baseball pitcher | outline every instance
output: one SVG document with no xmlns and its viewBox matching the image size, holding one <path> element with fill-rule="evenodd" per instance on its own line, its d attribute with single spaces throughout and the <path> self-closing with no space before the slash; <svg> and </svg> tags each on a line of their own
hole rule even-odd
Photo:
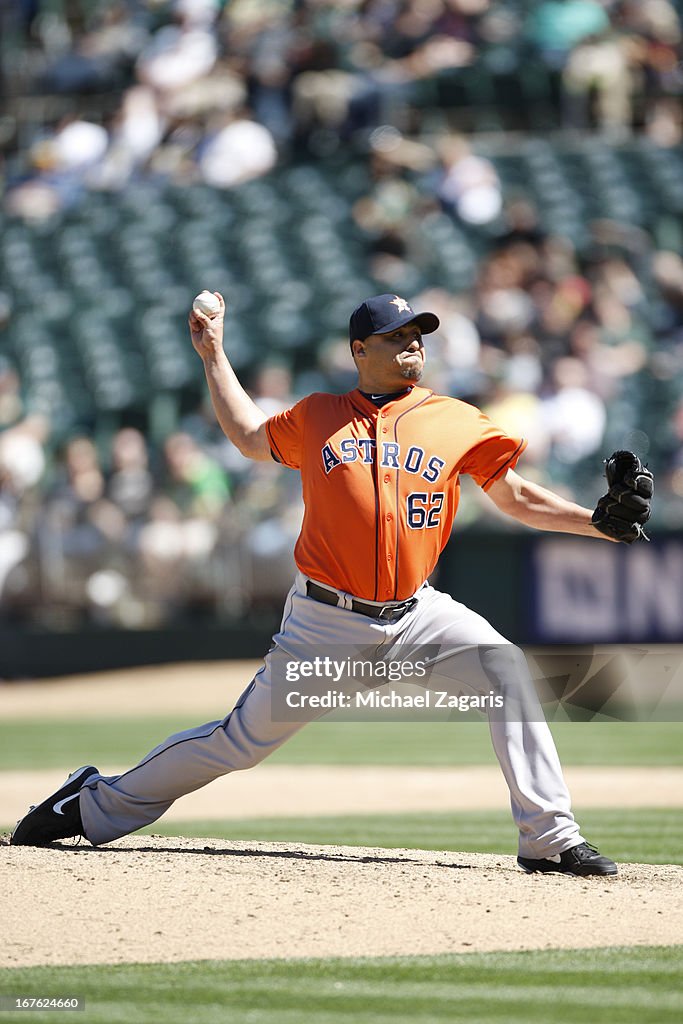
<svg viewBox="0 0 683 1024">
<path fill-rule="evenodd" d="M 652 474 L 629 452 L 616 452 L 607 462 L 608 491 L 592 512 L 524 478 L 515 470 L 526 441 L 506 435 L 475 407 L 420 386 L 426 356 L 423 338 L 440 327 L 433 312 L 415 312 L 404 298 L 386 293 L 363 301 L 350 317 L 350 345 L 358 376 L 357 387 L 345 395 L 313 394 L 268 420 L 242 388 L 223 349 L 225 304 L 218 292 L 219 309 L 215 317 L 194 309 L 188 317 L 192 343 L 202 360 L 216 416 L 225 434 L 245 456 L 255 460 L 274 460 L 301 473 L 305 513 L 295 552 L 298 573 L 285 603 L 281 627 L 262 666 L 227 717 L 169 737 L 123 775 L 104 778 L 92 765 L 76 770 L 58 791 L 21 818 L 11 838 L 14 844 L 39 845 L 81 834 L 94 845 L 106 843 L 156 821 L 176 799 L 224 774 L 255 766 L 293 735 L 305 722 L 277 722 L 271 712 L 272 692 L 285 685 L 285 664 L 292 650 L 318 652 L 347 644 L 358 650 L 393 650 L 425 644 L 471 656 L 470 689 L 519 694 L 533 687 L 524 655 L 477 613 L 427 583 L 449 536 L 458 506 L 461 474 L 469 474 L 501 511 L 530 527 L 628 543 L 644 538 L 653 491 Z M 489 714 L 492 743 L 510 792 L 512 814 L 519 832 L 518 865 L 527 872 L 555 871 L 576 875 L 615 875 L 617 865 L 586 842 L 575 819 L 552 736 L 542 715 Z"/>
</svg>

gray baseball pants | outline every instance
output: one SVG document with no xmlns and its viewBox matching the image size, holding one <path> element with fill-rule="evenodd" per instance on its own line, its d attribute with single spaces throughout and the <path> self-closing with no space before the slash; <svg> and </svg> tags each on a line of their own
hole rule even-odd
<svg viewBox="0 0 683 1024">
<path fill-rule="evenodd" d="M 285 603 L 281 627 L 261 668 L 226 718 L 170 736 L 128 772 L 112 777 L 94 776 L 80 792 L 80 806 L 85 835 L 95 845 L 109 842 L 154 822 L 181 796 L 194 791 L 226 773 L 250 768 L 262 761 L 306 724 L 299 711 L 297 721 L 275 721 L 270 708 L 275 688 L 292 686 L 286 682 L 285 666 L 293 655 L 313 658 L 336 647 L 360 651 L 373 650 L 377 656 L 400 660 L 403 651 L 434 645 L 442 652 L 430 677 L 429 688 L 439 688 L 440 679 L 450 685 L 456 675 L 462 692 L 486 694 L 494 687 L 507 698 L 503 710 L 488 715 L 493 746 L 510 792 L 512 814 L 519 831 L 519 855 L 536 858 L 558 854 L 584 841 L 571 811 L 569 796 L 552 736 L 536 699 L 526 660 L 521 651 L 498 634 L 483 617 L 426 584 L 417 592 L 415 606 L 396 623 L 387 623 L 350 611 L 350 595 L 340 595 L 341 607 L 326 605 L 306 596 L 306 578 L 299 573 Z M 309 721 L 321 716 L 321 711 L 310 711 Z"/>
</svg>

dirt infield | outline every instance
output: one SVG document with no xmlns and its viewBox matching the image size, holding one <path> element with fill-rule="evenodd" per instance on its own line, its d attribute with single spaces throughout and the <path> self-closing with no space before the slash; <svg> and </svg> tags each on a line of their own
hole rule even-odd
<svg viewBox="0 0 683 1024">
<path fill-rule="evenodd" d="M 32 681 L 0 682 L 0 719 L 18 719 L 36 716 L 55 719 L 85 720 L 110 715 L 118 717 L 136 717 L 158 714 L 189 714 L 189 725 L 200 719 L 202 715 L 221 717 L 229 711 L 261 665 L 261 661 L 234 661 L 230 662 L 206 662 L 160 665 Z"/>
<path fill-rule="evenodd" d="M 177 801 L 164 817 L 165 821 L 221 820 L 367 814 L 387 814 L 498 810 L 509 810 L 509 794 L 500 770 L 494 766 L 440 767 L 265 765 L 218 779 L 208 786 Z M 606 768 L 594 767 L 567 767 L 564 772 L 576 809 L 657 807 L 683 808 L 683 767 Z M 0 825 L 9 826 L 25 813 L 28 806 L 57 789 L 64 782 L 66 771 L 0 772 Z M 129 766 L 99 766 L 104 776 L 119 774 Z"/>
<path fill-rule="evenodd" d="M 617 879 L 579 879 L 558 875 L 525 876 L 510 857 L 436 852 L 233 842 L 153 837 L 127 837 L 108 847 L 0 848 L 0 874 L 10 881 L 12 897 L 6 904 L 0 966 L 176 961 L 190 959 L 404 955 L 471 951 L 671 944 L 683 942 L 683 867 L 624 865 Z"/>
<path fill-rule="evenodd" d="M 0 841 L 0 874 L 7 882 L 0 967 L 86 963 L 172 962 L 191 959 L 404 955 L 454 952 L 683 943 L 683 867 L 621 864 L 618 879 L 578 879 L 557 875 L 525 876 L 511 857 L 423 851 L 131 836 L 100 849 L 63 843 L 47 849 L 13 848 Z M 178 802 L 167 818 L 245 817 L 507 808 L 508 794 L 498 769 L 485 766 L 458 768 L 265 765 L 220 781 Z M 85 719 L 112 715 L 188 712 L 188 722 L 224 714 L 258 666 L 251 663 L 223 665 L 169 666 L 44 683 L 0 684 L 0 717 L 18 720 L 36 715 Z M 576 806 L 655 806 L 683 806 L 683 770 L 675 768 L 568 768 L 566 772 Z M 63 781 L 63 771 L 0 773 L 0 822 L 9 823 Z"/>
</svg>

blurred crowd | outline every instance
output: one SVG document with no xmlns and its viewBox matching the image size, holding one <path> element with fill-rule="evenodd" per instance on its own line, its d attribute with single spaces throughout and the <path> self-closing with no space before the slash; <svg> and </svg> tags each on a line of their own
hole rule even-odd
<svg viewBox="0 0 683 1024">
<path fill-rule="evenodd" d="M 233 189 L 287 163 L 321 160 L 340 149 L 355 153 L 366 184 L 350 210 L 349 230 L 363 251 L 369 281 L 438 313 L 443 327 L 429 339 L 425 385 L 481 406 L 502 427 L 529 440 L 522 471 L 588 506 L 601 494 L 602 459 L 614 448 L 629 447 L 650 460 L 658 480 L 658 526 L 683 527 L 683 237 L 673 229 L 668 247 L 640 227 L 607 217 L 590 223 L 583 245 L 545 222 L 528 193 L 510 190 L 470 134 L 421 130 L 449 85 L 462 84 L 472 109 L 481 101 L 476 84 L 536 74 L 565 132 L 587 131 L 617 146 L 634 131 L 667 152 L 681 145 L 681 24 L 670 0 L 542 0 L 538 3 L 496 3 L 491 0 L 232 0 L 130 0 L 122 2 L 20 0 L 0 7 L 0 56 L 9 113 L 1 119 L 3 204 L 7 217 L 42 222 L 77 204 L 89 190 L 122 191 L 143 179 Z M 63 630 L 89 623 L 149 629 L 192 617 L 241 618 L 251 609 L 278 607 L 293 572 L 292 550 L 302 511 L 297 473 L 243 459 L 222 436 L 206 399 L 181 417 L 167 436 L 152 439 L 135 419 L 57 438 L 51 423 L 28 405 L 16 367 L 4 357 L 0 332 L 0 609 L 3 616 Z M 270 416 L 314 388 L 344 390 L 356 382 L 347 340 L 340 334 L 315 347 L 306 367 L 265 351 L 245 380 L 257 404 Z M 457 528 L 491 522 L 512 528 L 474 486 L 464 488 Z M 30 98 L 71 99 L 55 117 L 18 124 L 15 114 Z M 12 314 L 11 302 L 0 291 L 0 330 Z"/>
<path fill-rule="evenodd" d="M 6 169 L 7 200 L 13 210 L 52 209 L 73 201 L 83 186 L 118 189 L 141 175 L 228 188 L 268 172 L 282 156 L 303 150 L 317 156 L 361 141 L 375 126 L 391 122 L 408 131 L 419 130 L 426 105 L 445 105 L 455 120 L 480 106 L 502 106 L 515 95 L 517 126 L 534 129 L 527 119 L 540 102 L 553 102 L 553 123 L 566 129 L 594 129 L 614 138 L 625 138 L 637 124 L 663 146 L 681 141 L 682 38 L 679 14 L 672 0 L 543 0 L 526 4 L 478 0 L 269 0 L 260 4 L 247 0 L 68 0 L 21 0 L 0 7 L 0 52 L 5 94 L 21 99 L 35 95 L 82 99 L 81 108 L 96 111 L 84 116 L 76 102 L 36 130 L 19 126 L 12 141 L 11 112 L 2 127 L 12 153 Z"/>
<path fill-rule="evenodd" d="M 187 418 L 187 428 L 172 432 L 156 449 L 137 427 L 122 427 L 98 445 L 87 434 L 72 436 L 48 459 L 49 423 L 37 416 L 27 416 L 0 434 L 0 607 L 10 620 L 31 622 L 57 629 L 75 628 L 90 623 L 131 628 L 155 628 L 183 619 L 239 618 L 250 612 L 276 607 L 290 585 L 294 566 L 292 552 L 302 514 L 298 478 L 293 472 L 244 460 L 219 432 L 208 407 Z M 285 406 L 267 391 L 270 378 L 275 392 L 288 375 L 276 366 L 263 370 L 264 394 L 253 396 L 267 413 Z"/>
</svg>

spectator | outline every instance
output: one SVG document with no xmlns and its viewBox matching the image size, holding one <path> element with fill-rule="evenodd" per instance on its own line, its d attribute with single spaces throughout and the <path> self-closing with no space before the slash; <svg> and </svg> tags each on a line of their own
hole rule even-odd
<svg viewBox="0 0 683 1024">
<path fill-rule="evenodd" d="M 104 475 L 101 468 L 97 449 L 89 438 L 82 436 L 70 440 L 65 447 L 62 469 L 46 503 L 44 527 L 61 546 L 61 555 L 78 568 L 79 576 L 88 575 L 97 568 L 106 557 L 110 543 L 116 544 L 122 541 L 125 529 L 125 520 L 121 511 L 106 500 Z"/>
<path fill-rule="evenodd" d="M 134 171 L 145 163 L 162 140 L 164 122 L 159 112 L 154 93 L 150 88 L 141 85 L 132 87 L 124 93 L 121 105 L 112 121 L 111 132 L 111 144 L 100 173 L 94 180 L 99 187 L 121 188 L 128 182 Z"/>
<path fill-rule="evenodd" d="M 32 417 L 24 420 L 0 435 L 0 610 L 7 592 L 10 576 L 27 558 L 31 548 L 35 507 L 37 500 L 36 490 L 45 470 L 44 444 L 47 438 L 48 428 L 46 423 L 41 417 Z"/>
<path fill-rule="evenodd" d="M 463 136 L 450 136 L 440 142 L 438 150 L 442 165 L 441 178 L 436 188 L 436 193 L 446 209 L 453 211 L 466 225 L 483 226 L 496 222 L 502 210 L 502 196 L 500 183 L 496 172 L 491 162 L 474 154 L 468 141 Z"/>
<path fill-rule="evenodd" d="M 108 147 L 109 141 L 108 133 L 101 125 L 73 116 L 68 116 L 61 121 L 54 135 L 48 142 L 49 149 L 56 173 L 64 175 L 83 175 L 102 160 Z"/>
<path fill-rule="evenodd" d="M 554 364 L 552 375 L 552 393 L 543 399 L 541 413 L 551 444 L 552 455 L 561 463 L 574 463 L 598 451 L 602 443 L 606 422 L 606 414 L 604 403 L 589 387 L 589 379 L 586 367 L 575 358 L 562 358 Z"/>
<path fill-rule="evenodd" d="M 42 86 L 46 91 L 67 94 L 103 93 L 124 86 L 135 58 L 147 40 L 147 31 L 140 18 L 131 17 L 130 5 L 123 2 L 110 2 L 99 6 L 92 26 L 79 31 L 77 26 L 72 26 L 73 43 L 63 54 L 49 61 L 42 78 Z"/>
<path fill-rule="evenodd" d="M 136 581 L 136 592 L 145 610 L 144 615 L 146 624 L 159 625 L 174 621 L 178 613 L 190 604 L 196 587 L 201 582 L 200 589 L 203 594 L 208 584 L 210 560 L 214 552 L 218 535 L 215 523 L 200 517 L 185 517 L 176 503 L 168 496 L 159 495 L 152 502 L 148 518 L 138 533 L 138 551 L 142 570 Z"/>
<path fill-rule="evenodd" d="M 482 375 L 480 366 L 481 340 L 473 318 L 475 312 L 465 297 L 453 295 L 444 289 L 429 289 L 418 296 L 414 301 L 414 308 L 424 308 L 432 310 L 440 319 L 440 329 L 430 337 L 429 360 L 426 368 L 425 382 L 435 390 L 457 397 L 470 397 L 479 393 L 482 386 Z"/>
<path fill-rule="evenodd" d="M 23 407 L 20 391 L 18 374 L 5 358 L 0 357 L 0 431 L 14 424 L 20 419 Z"/>
<path fill-rule="evenodd" d="M 499 374 L 500 378 L 484 408 L 484 412 L 505 430 L 514 428 L 522 432 L 516 436 L 524 437 L 528 441 L 525 456 L 532 464 L 543 465 L 548 457 L 551 437 L 548 425 L 544 417 L 543 404 L 538 394 L 538 377 L 540 366 L 537 360 L 531 371 L 535 379 L 536 387 L 529 387 L 530 372 L 513 359 L 503 362 Z"/>
<path fill-rule="evenodd" d="M 650 140 L 656 145 L 663 148 L 672 148 L 680 145 L 683 138 L 683 113 L 680 100 L 672 97 L 655 98 L 650 104 L 646 114 L 645 131 Z"/>
<path fill-rule="evenodd" d="M 564 67 L 571 52 L 581 41 L 589 37 L 599 35 L 609 28 L 609 17 L 604 7 L 595 0 L 543 0 L 534 5 L 528 18 L 526 28 L 527 36 L 549 67 L 560 70 Z"/>
<path fill-rule="evenodd" d="M 680 95 L 683 87 L 680 71 L 680 65 L 682 34 L 679 14 L 669 0 L 650 0 L 646 3 L 627 0 L 620 7 L 621 23 L 632 44 L 634 56 L 642 69 L 645 96 L 652 100 L 668 95 Z"/>
<path fill-rule="evenodd" d="M 139 524 L 148 512 L 154 490 L 154 481 L 150 471 L 146 439 L 139 430 L 128 427 L 117 432 L 112 443 L 112 468 L 106 483 L 106 495 L 113 504 L 122 511 L 131 527 Z"/>
<path fill-rule="evenodd" d="M 217 42 L 211 23 L 215 14 L 214 4 L 203 4 L 198 13 L 194 4 L 182 0 L 174 5 L 174 22 L 159 29 L 139 56 L 136 69 L 139 82 L 153 89 L 157 94 L 163 111 L 165 99 L 172 97 L 193 83 L 209 74 L 215 65 L 218 54 Z"/>
<path fill-rule="evenodd" d="M 145 607 L 146 621 L 159 622 L 172 620 L 180 609 L 189 607 L 197 600 L 217 601 L 218 596 L 211 582 L 213 576 L 212 559 L 220 539 L 220 526 L 230 495 L 230 489 L 225 472 L 199 446 L 189 434 L 175 432 L 164 443 L 166 471 L 161 490 L 151 501 L 147 518 L 137 532 L 137 546 L 144 570 L 137 591 Z"/>
<path fill-rule="evenodd" d="M 175 433 L 168 438 L 163 446 L 166 463 L 166 479 L 164 485 L 165 492 L 182 512 L 189 516 L 197 516 L 215 520 L 219 518 L 230 495 L 230 486 L 225 472 L 203 452 L 190 435 L 182 433 Z"/>
<path fill-rule="evenodd" d="M 660 294 L 660 302 L 657 309 L 657 320 L 660 331 L 679 341 L 683 335 L 683 260 L 678 253 L 667 251 L 662 251 L 655 254 L 653 260 L 653 277 Z"/>
<path fill-rule="evenodd" d="M 532 296 L 526 287 L 525 266 L 518 247 L 511 247 L 493 255 L 483 262 L 477 286 L 478 326 L 481 336 L 500 344 L 507 333 L 524 331 L 532 324 L 537 312 Z"/>
<path fill-rule="evenodd" d="M 200 173 L 207 183 L 218 188 L 231 188 L 264 174 L 273 168 L 277 159 L 277 152 L 274 140 L 268 129 L 251 119 L 246 113 L 222 119 L 201 149 L 199 160 Z"/>
<path fill-rule="evenodd" d="M 562 81 L 565 97 L 565 126 L 578 130 L 587 130 L 591 124 L 591 103 L 595 96 L 595 123 L 599 130 L 616 140 L 626 137 L 630 133 L 633 117 L 633 100 L 636 84 L 634 65 L 636 58 L 636 49 L 628 40 L 611 31 L 588 37 L 572 50 L 563 70 Z"/>
</svg>

